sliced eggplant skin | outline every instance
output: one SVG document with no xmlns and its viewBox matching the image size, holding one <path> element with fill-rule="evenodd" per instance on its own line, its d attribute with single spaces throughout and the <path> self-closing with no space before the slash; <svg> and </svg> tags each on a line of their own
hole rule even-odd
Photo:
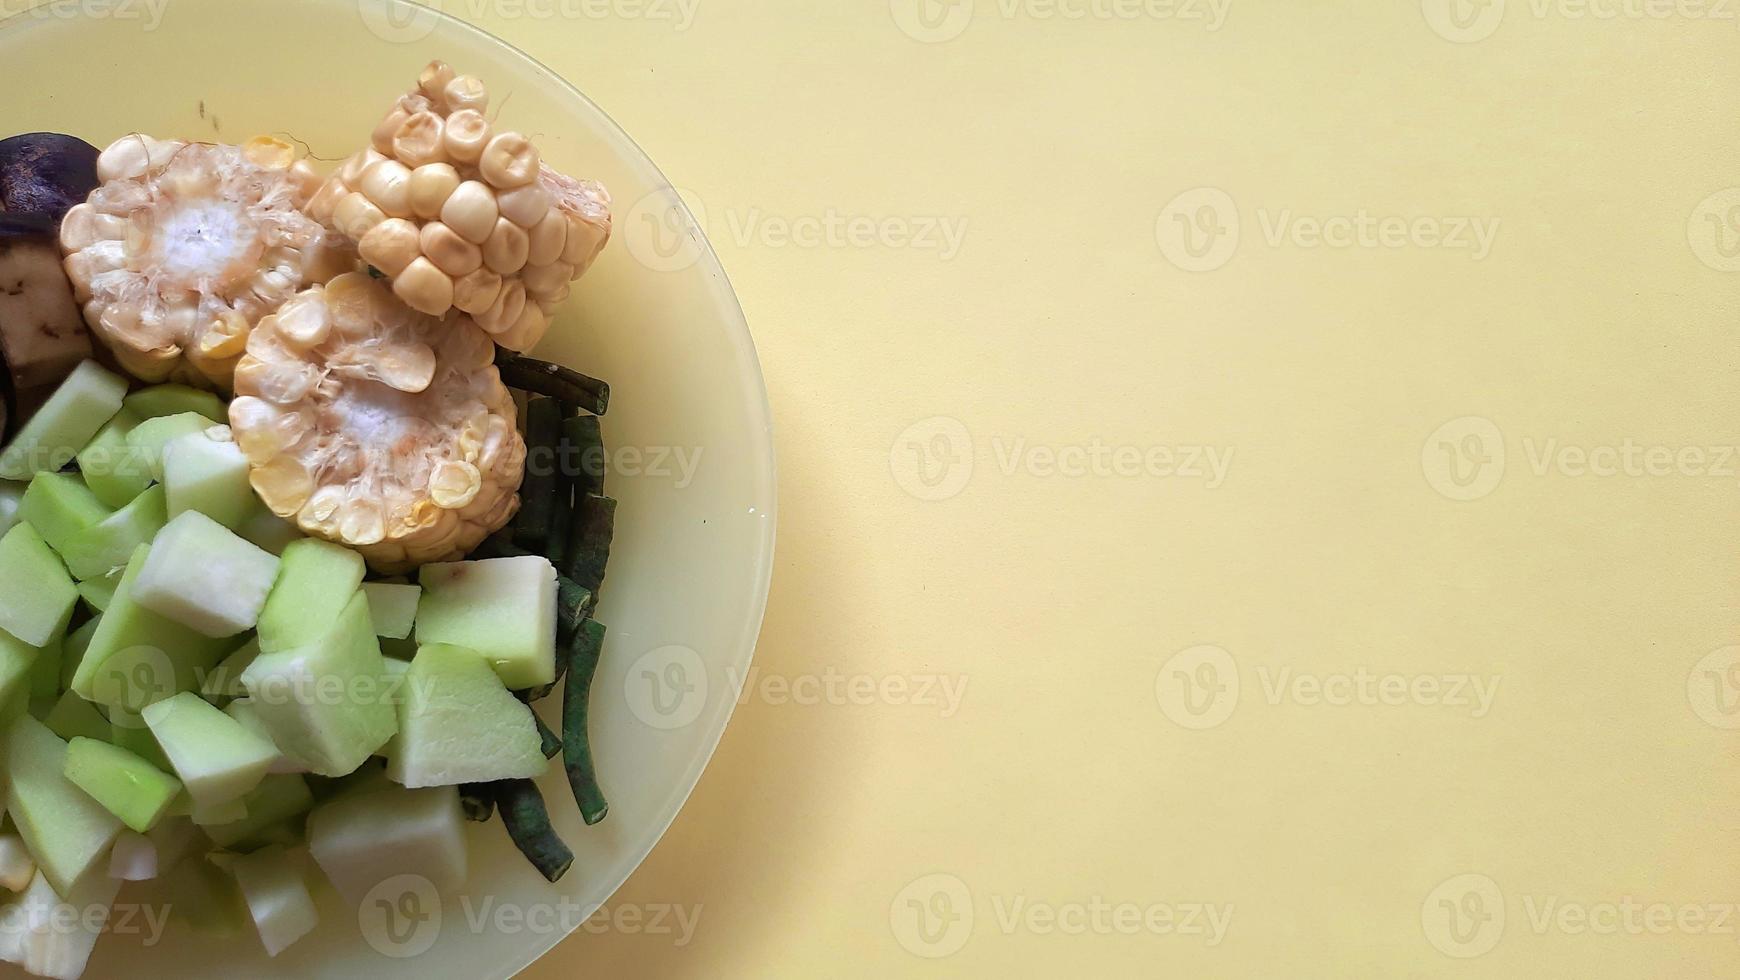
<svg viewBox="0 0 1740 980">
<path fill-rule="evenodd" d="M 55 220 L 43 214 L 0 213 L 0 359 L 3 363 L 8 428 L 25 421 L 74 367 L 93 353 L 89 334 L 61 262 Z"/>
<path fill-rule="evenodd" d="M 57 224 L 71 207 L 85 200 L 99 184 L 96 170 L 97 148 L 76 137 L 55 133 L 28 133 L 0 140 L 0 202 L 7 212 L 45 215 Z"/>
</svg>

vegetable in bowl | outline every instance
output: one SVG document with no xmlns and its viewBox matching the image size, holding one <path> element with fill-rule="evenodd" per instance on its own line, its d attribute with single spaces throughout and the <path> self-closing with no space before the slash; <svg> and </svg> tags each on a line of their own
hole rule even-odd
<svg viewBox="0 0 1740 980">
<path fill-rule="evenodd" d="M 503 828 L 544 878 L 559 880 L 574 862 L 532 780 L 560 762 L 587 825 L 608 814 L 586 729 L 586 701 L 605 635 L 594 615 L 615 515 L 599 474 L 573 469 L 600 440 L 607 384 L 524 356 L 610 234 L 604 188 L 550 171 L 528 140 L 469 120 L 482 86 L 435 62 L 396 108 L 390 150 L 326 178 L 274 137 L 230 147 L 126 135 L 99 154 L 82 142 L 36 134 L 30 144 L 71 174 L 81 145 L 91 150 L 91 187 L 18 177 L 0 140 L 0 201 L 50 209 L 14 217 L 64 253 L 64 261 L 15 265 L 30 277 L 26 313 L 0 302 L 0 337 L 56 308 L 81 314 L 75 341 L 29 362 L 36 403 L 10 399 L 12 430 L 0 453 L 0 749 L 10 826 L 0 829 L 0 885 L 18 896 L 0 907 L 0 957 L 43 976 L 79 976 L 98 936 L 33 928 L 46 910 L 68 904 L 108 907 L 122 880 L 208 919 L 250 923 L 272 956 L 318 928 L 310 877 L 359 895 L 388 877 L 417 873 L 448 892 L 467 878 L 467 824 L 501 815 Z M 375 197 L 399 174 L 387 162 L 449 168 L 490 188 L 496 215 L 476 268 L 502 280 L 481 312 L 421 301 L 415 264 L 452 258 L 441 209 L 416 208 L 418 259 L 372 263 Z M 532 706 L 563 687 L 562 732 L 549 730 Z M 317 207 L 352 181 L 369 206 Z M 525 474 L 528 447 L 559 463 L 557 472 Z"/>
</svg>

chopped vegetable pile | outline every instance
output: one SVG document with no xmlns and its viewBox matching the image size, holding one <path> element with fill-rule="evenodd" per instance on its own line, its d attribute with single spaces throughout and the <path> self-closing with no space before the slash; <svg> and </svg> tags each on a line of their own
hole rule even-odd
<svg viewBox="0 0 1740 980">
<path fill-rule="evenodd" d="M 417 874 L 445 894 L 467 880 L 467 821 L 501 823 L 532 866 L 553 883 L 574 864 L 535 781 L 559 764 L 586 825 L 608 815 L 587 732 L 589 693 L 606 634 L 594 617 L 616 515 L 600 465 L 608 386 L 570 369 L 524 357 L 610 237 L 609 197 L 600 185 L 553 170 L 528 138 L 488 121 L 483 83 L 434 61 L 367 138 L 368 146 L 327 176 L 276 137 L 227 146 L 126 134 L 101 151 L 74 137 L 39 132 L 0 141 L 0 779 L 0 890 L 0 957 L 42 977 L 79 977 L 117 897 L 168 907 L 174 919 L 221 932 L 248 921 L 274 957 L 319 925 L 309 877 L 320 873 L 352 903 L 389 878 Z M 561 688 L 553 729 L 535 706 Z M 70 904 L 80 913 L 70 931 L 54 911 Z M 528 451 L 557 465 L 527 470 Z"/>
</svg>

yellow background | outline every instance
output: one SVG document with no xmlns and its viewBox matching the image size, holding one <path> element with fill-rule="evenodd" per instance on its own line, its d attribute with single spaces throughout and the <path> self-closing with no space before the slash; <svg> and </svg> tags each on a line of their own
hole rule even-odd
<svg viewBox="0 0 1740 980">
<path fill-rule="evenodd" d="M 761 348 L 781 454 L 779 561 L 754 681 L 692 801 L 611 907 L 700 909 L 690 942 L 629 925 L 570 937 L 526 977 L 904 976 L 1697 977 L 1740 973 L 1740 921 L 1715 919 L 1740 898 L 1740 793 L 1729 699 L 1740 693 L 1723 647 L 1739 641 L 1740 464 L 1716 458 L 1740 440 L 1740 277 L 1727 270 L 1740 161 L 1740 3 L 1675 8 L 1523 2 L 1454 11 L 1445 3 L 1231 1 L 1218 28 L 1152 7 L 1063 2 L 1089 16 L 1044 18 L 1044 1 L 919 10 L 908 0 L 808 3 L 761 0 L 635 1 L 448 0 L 442 7 L 502 36 L 574 81 L 627 129 L 701 209 Z M 1137 907 L 1233 906 L 1225 939 L 1110 928 L 1069 935 L 1008 911 L 1100 901 Z M 1051 473 L 1044 452 L 1097 442 L 1109 448 L 1210 447 L 1232 458 L 1223 482 L 1156 472 Z M 1415 684 L 1475 677 L 1499 686 L 1487 712 L 1412 693 L 1399 704 L 1315 704 L 1308 687 L 1271 690 L 1281 672 L 1330 685 L 1361 670 Z M 777 685 L 826 675 L 966 684 L 958 711 L 878 694 L 867 704 L 792 704 Z M 1641 476 L 1584 474 L 1576 448 L 1709 449 Z M 1587 934 L 1575 916 L 1634 899 L 1680 917 L 1660 933 Z M 1400 243 L 1314 244 L 1312 224 L 1358 215 L 1410 220 Z M 1180 219 L 1235 236 L 1207 270 L 1179 248 Z M 890 219 L 865 239 L 787 240 L 830 219 Z M 914 898 L 973 918 L 965 933 L 914 932 Z M 1180 709 L 1181 672 L 1221 683 L 1209 716 Z M 1460 218 L 1497 230 L 1487 251 L 1452 247 Z M 1447 906 L 1485 915 L 1466 930 L 1445 930 Z M 957 252 L 921 232 L 965 228 Z M 1202 675 L 1187 648 L 1218 646 Z"/>
</svg>

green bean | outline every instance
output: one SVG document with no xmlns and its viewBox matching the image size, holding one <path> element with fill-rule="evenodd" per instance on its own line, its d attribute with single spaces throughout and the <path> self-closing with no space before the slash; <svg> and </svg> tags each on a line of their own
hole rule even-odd
<svg viewBox="0 0 1740 980">
<path fill-rule="evenodd" d="M 488 822 L 495 812 L 495 800 L 493 790 L 489 783 L 466 783 L 459 786 L 461 807 L 467 819 L 476 822 Z"/>
<path fill-rule="evenodd" d="M 576 482 L 576 504 L 581 494 L 603 494 L 605 489 L 606 455 L 602 435 L 600 419 L 594 415 L 576 415 L 563 421 L 563 438 L 572 445 L 571 456 L 564 457 L 564 469 L 572 472 Z"/>
<path fill-rule="evenodd" d="M 529 400 L 526 413 L 527 429 L 528 462 L 520 492 L 522 506 L 515 524 L 514 539 L 520 546 L 533 549 L 548 547 L 554 515 L 567 502 L 559 502 L 557 472 L 563 408 L 562 403 L 550 398 L 534 397 Z"/>
<path fill-rule="evenodd" d="M 575 519 L 570 531 L 570 542 L 566 574 L 581 586 L 596 595 L 604 579 L 614 532 L 614 520 L 617 502 L 612 498 L 587 493 L 577 501 Z"/>
<path fill-rule="evenodd" d="M 541 749 L 546 759 L 553 758 L 564 750 L 564 740 L 550 729 L 534 710 L 533 715 L 536 727 L 542 742 Z"/>
<path fill-rule="evenodd" d="M 496 802 L 511 838 L 522 853 L 547 880 L 553 883 L 559 881 L 573 865 L 573 853 L 554 831 L 543 799 L 535 783 L 529 779 L 510 779 L 492 783 Z"/>
<path fill-rule="evenodd" d="M 505 386 L 555 398 L 596 415 L 606 415 L 611 390 L 607 383 L 556 364 L 499 351 L 496 363 Z"/>
<path fill-rule="evenodd" d="M 564 692 L 563 715 L 563 747 L 564 765 L 572 792 L 587 825 L 596 825 L 608 815 L 608 804 L 599 782 L 590 744 L 588 725 L 590 692 L 600 659 L 606 628 L 595 620 L 587 620 L 582 626 L 573 648 Z"/>
</svg>

